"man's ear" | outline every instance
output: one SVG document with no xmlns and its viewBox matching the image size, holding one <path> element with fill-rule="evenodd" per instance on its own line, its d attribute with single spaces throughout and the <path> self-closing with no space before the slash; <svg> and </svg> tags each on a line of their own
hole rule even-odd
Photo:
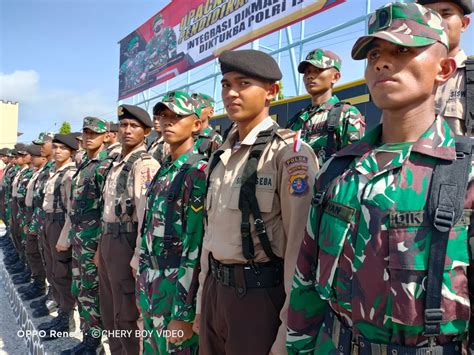
<svg viewBox="0 0 474 355">
<path fill-rule="evenodd" d="M 278 83 L 276 82 L 272 83 L 269 83 L 269 85 L 267 89 L 267 101 L 271 102 L 278 94 L 280 90 L 280 87 Z"/>
<path fill-rule="evenodd" d="M 199 133 L 201 131 L 202 125 L 202 121 L 199 119 L 194 118 L 193 131 L 192 129 L 193 134 Z"/>
<path fill-rule="evenodd" d="M 451 57 L 445 57 L 440 59 L 440 69 L 436 77 L 435 81 L 439 84 L 441 84 L 447 81 L 455 72 L 457 68 L 457 65 L 455 59 Z"/>
<path fill-rule="evenodd" d="M 145 132 L 145 136 L 148 136 L 151 132 L 152 129 L 149 127 L 145 127 L 144 132 Z"/>
<path fill-rule="evenodd" d="M 462 25 L 461 32 L 465 32 L 468 27 L 470 23 L 470 17 L 466 15 L 461 18 L 462 22 Z"/>
<path fill-rule="evenodd" d="M 332 69 L 334 70 L 332 82 L 332 86 L 333 84 L 334 86 L 341 77 L 341 73 L 336 69 Z"/>
</svg>

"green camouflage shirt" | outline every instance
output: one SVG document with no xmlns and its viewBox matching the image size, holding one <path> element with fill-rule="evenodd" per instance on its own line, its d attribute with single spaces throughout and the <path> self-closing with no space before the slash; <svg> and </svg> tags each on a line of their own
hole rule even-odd
<svg viewBox="0 0 474 355">
<path fill-rule="evenodd" d="M 33 211 L 31 224 L 29 228 L 30 234 L 39 234 L 41 229 L 44 224 L 46 216 L 42 206 L 45 194 L 44 188 L 47 181 L 49 177 L 49 173 L 50 169 L 54 166 L 55 162 L 50 160 L 40 171 L 34 186 L 33 203 Z"/>
<path fill-rule="evenodd" d="M 317 216 L 316 206 L 311 207 L 303 242 L 300 249 L 291 294 L 288 315 L 287 348 L 290 354 L 328 354 L 336 351 L 333 340 L 323 323 L 325 311 L 330 306 L 353 332 L 374 343 L 416 346 L 427 340 L 424 335 L 424 308 L 426 293 L 423 281 L 427 275 L 429 246 L 433 230 L 425 215 L 433 170 L 440 159 L 454 160 L 456 155 L 452 131 L 440 116 L 414 144 L 380 144 L 381 126 L 368 133 L 361 141 L 338 152 L 337 156 L 359 155 L 329 188 L 319 231 L 314 230 Z M 473 215 L 465 210 L 465 216 L 450 232 L 445 263 L 441 307 L 444 311 L 441 334 L 436 341 L 441 344 L 452 341 L 456 334 L 465 338 L 471 316 L 469 293 L 474 290 L 474 274 L 468 269 L 473 255 L 468 240 L 474 238 Z M 472 165 L 464 207 L 472 213 L 474 206 L 474 167 Z M 380 166 L 376 158 L 380 154 L 386 158 L 387 163 Z M 314 260 L 317 244 L 319 249 L 316 270 Z M 323 175 L 329 163 L 320 171 Z M 317 178 L 316 187 L 322 182 Z M 403 220 L 412 222 L 398 223 Z"/>
<path fill-rule="evenodd" d="M 208 157 L 210 157 L 213 152 L 218 149 L 223 142 L 222 136 L 215 131 L 211 126 L 208 126 L 197 136 L 195 142 L 194 147 L 196 151 Z"/>
<path fill-rule="evenodd" d="M 69 242 L 73 244 L 79 244 L 87 237 L 95 240 L 100 230 L 100 222 L 101 224 L 100 212 L 102 208 L 102 190 L 104 186 L 107 174 L 111 166 L 113 160 L 108 154 L 108 150 L 102 150 L 95 158 L 89 159 L 86 153 L 82 164 L 79 169 L 73 177 L 71 184 L 70 201 L 70 205 L 68 209 L 71 217 L 71 228 L 68 235 Z M 80 220 L 77 224 L 76 218 Z M 94 215 L 98 212 L 98 216 Z"/>
<path fill-rule="evenodd" d="M 170 155 L 158 172 L 153 184 L 150 188 L 147 203 L 147 210 L 144 223 L 141 246 L 139 272 L 140 305 L 144 313 L 152 314 L 154 327 L 159 331 L 165 329 L 170 320 L 193 321 L 195 316 L 196 294 L 198 287 L 199 259 L 204 229 L 203 218 L 206 179 L 204 169 L 208 166 L 206 162 L 201 160 L 195 164 L 186 172 L 173 215 L 173 225 L 172 246 L 168 252 L 176 253 L 181 256 L 181 262 L 179 268 L 160 269 L 152 269 L 147 261 L 147 255 L 162 256 L 166 253 L 164 246 L 165 217 L 167 208 L 167 196 L 173 180 L 177 175 L 190 156 L 195 154 L 194 150 L 190 150 L 172 163 Z M 153 284 L 153 292 L 149 296 L 150 284 Z"/>
<path fill-rule="evenodd" d="M 327 142 L 327 124 L 328 114 L 335 103 L 340 102 L 335 94 L 327 102 L 314 107 L 310 105 L 303 111 L 294 116 L 288 123 L 286 127 L 294 131 L 302 130 L 301 135 L 301 139 L 312 147 L 315 153 L 318 157 L 320 166 L 325 162 L 325 158 Z M 336 151 L 345 146 L 356 142 L 360 140 L 364 134 L 365 130 L 365 119 L 355 106 L 348 105 L 344 105 L 339 123 L 336 127 L 335 131 L 336 141 Z"/>
</svg>

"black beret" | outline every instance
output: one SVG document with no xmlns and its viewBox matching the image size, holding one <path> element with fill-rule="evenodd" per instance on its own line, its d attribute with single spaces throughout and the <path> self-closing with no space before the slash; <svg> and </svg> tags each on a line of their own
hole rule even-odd
<svg viewBox="0 0 474 355">
<path fill-rule="evenodd" d="M 117 123 L 110 122 L 109 125 L 109 132 L 118 132 L 118 129 L 119 127 Z"/>
<path fill-rule="evenodd" d="M 27 146 L 25 144 L 21 143 L 16 143 L 14 147 L 15 147 L 13 155 L 26 155 L 28 154 L 27 150 Z"/>
<path fill-rule="evenodd" d="M 256 50 L 242 50 L 232 51 L 226 50 L 219 56 L 219 60 L 222 74 L 234 71 L 247 75 L 250 77 L 254 77 L 272 82 L 280 80 L 282 78 L 282 74 L 276 61 L 269 55 L 263 52 Z"/>
<path fill-rule="evenodd" d="M 7 148 L 4 148 L 0 149 L 0 155 L 3 156 L 8 156 L 9 154 L 9 149 Z"/>
<path fill-rule="evenodd" d="M 143 124 L 144 126 L 149 128 L 153 127 L 152 121 L 148 112 L 140 107 L 132 105 L 125 104 L 118 106 L 118 117 L 119 121 L 123 119 L 133 119 L 137 120 Z"/>
<path fill-rule="evenodd" d="M 465 16 L 471 13 L 472 13 L 473 8 L 472 4 L 472 0 L 446 0 L 446 2 L 450 2 L 455 4 L 459 6 L 463 11 Z M 441 2 L 445 2 L 442 0 L 418 0 L 417 3 L 423 5 Z"/>
<path fill-rule="evenodd" d="M 28 153 L 33 156 L 41 156 L 41 147 L 38 145 L 31 144 L 33 145 L 29 145 L 27 149 Z"/>
<path fill-rule="evenodd" d="M 76 138 L 73 134 L 56 134 L 53 139 L 53 143 L 61 143 L 73 150 L 77 150 L 78 146 Z"/>
</svg>

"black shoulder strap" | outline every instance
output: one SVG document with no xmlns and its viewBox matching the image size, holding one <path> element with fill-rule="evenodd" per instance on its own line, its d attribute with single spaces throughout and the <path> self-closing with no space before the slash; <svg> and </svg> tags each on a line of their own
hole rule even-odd
<svg viewBox="0 0 474 355">
<path fill-rule="evenodd" d="M 345 102 L 340 101 L 334 104 L 331 108 L 328 114 L 327 123 L 327 131 L 328 135 L 327 138 L 327 142 L 325 151 L 326 151 L 325 159 L 328 160 L 332 154 L 341 148 L 336 141 L 336 134 L 335 132 L 336 128 L 340 122 L 340 119 Z"/>
<path fill-rule="evenodd" d="M 185 176 L 190 168 L 195 164 L 201 160 L 207 160 L 207 157 L 201 154 L 194 154 L 189 157 L 187 161 L 183 164 L 178 173 L 173 180 L 167 196 L 167 200 L 165 218 L 164 243 L 163 250 L 164 248 L 165 253 L 170 252 L 172 244 L 173 226 L 173 213 Z"/>
<path fill-rule="evenodd" d="M 271 261 L 279 262 L 282 260 L 273 253 L 258 203 L 256 195 L 257 173 L 257 168 L 259 160 L 267 144 L 272 141 L 278 127 L 273 127 L 267 130 L 262 131 L 258 134 L 250 152 L 249 157 L 243 171 L 239 200 L 239 208 L 242 213 L 241 231 L 243 255 L 248 261 L 252 261 L 255 257 L 250 225 L 250 214 L 253 215 L 257 235 L 264 251 Z"/>
<path fill-rule="evenodd" d="M 447 245 L 450 231 L 463 214 L 465 196 L 468 184 L 469 173 L 472 162 L 472 157 L 473 144 L 469 137 L 455 136 L 456 146 L 456 159 L 452 161 L 440 160 L 435 167 L 430 188 L 430 197 L 428 203 L 428 213 L 433 229 L 428 264 L 428 273 L 426 291 L 426 299 L 424 319 L 425 327 L 425 336 L 432 337 L 440 335 L 440 325 L 443 320 L 443 311 L 441 307 L 441 295 L 443 275 Z"/>
<path fill-rule="evenodd" d="M 134 209 L 134 201 L 129 198 L 127 190 L 127 185 L 130 174 L 134 163 L 143 155 L 148 153 L 142 151 L 138 151 L 131 154 L 131 155 L 125 163 L 117 179 L 116 195 L 115 208 L 115 215 L 120 218 L 122 214 L 122 210 L 120 202 L 122 195 L 127 195 L 123 197 L 125 197 L 126 208 L 126 212 L 130 217 L 133 213 Z"/>
<path fill-rule="evenodd" d="M 467 130 L 467 134 L 469 135 L 474 133 L 474 59 L 468 58 L 465 63 L 466 73 L 466 97 L 465 118 L 465 122 Z"/>
<path fill-rule="evenodd" d="M 291 129 L 291 126 L 297 121 L 301 114 L 305 112 L 305 111 L 309 111 L 310 116 L 312 110 L 313 112 L 314 108 L 311 103 L 309 105 L 301 109 L 294 115 L 288 120 L 285 128 L 290 129 Z"/>
<path fill-rule="evenodd" d="M 226 140 L 228 135 L 232 129 L 234 127 L 235 123 L 232 123 L 224 132 L 223 136 L 222 137 L 224 142 Z"/>
</svg>

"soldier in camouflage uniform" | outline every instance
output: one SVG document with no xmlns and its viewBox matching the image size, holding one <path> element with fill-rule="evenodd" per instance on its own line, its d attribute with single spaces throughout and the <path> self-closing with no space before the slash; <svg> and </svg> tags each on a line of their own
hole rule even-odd
<svg viewBox="0 0 474 355">
<path fill-rule="evenodd" d="M 26 244 L 26 233 L 24 232 L 24 228 L 27 216 L 25 200 L 26 196 L 27 185 L 33 174 L 34 170 L 31 163 L 32 156 L 29 152 L 29 147 L 25 146 L 23 150 L 19 151 L 23 165 L 18 176 L 18 180 L 16 188 L 17 217 L 17 225 L 18 241 L 20 248 L 20 258 L 24 263 L 26 267 L 24 272 L 12 278 L 13 284 L 21 284 L 31 282 L 31 271 L 28 264 L 26 262 L 25 248 Z"/>
<path fill-rule="evenodd" d="M 153 334 L 145 339 L 144 352 L 148 354 L 162 354 L 175 353 L 197 354 L 198 346 L 198 339 L 192 328 L 195 312 L 196 293 L 198 288 L 199 258 L 203 234 L 203 207 L 206 183 L 204 170 L 207 165 L 203 155 L 195 154 L 193 134 L 200 131 L 200 103 L 192 99 L 188 93 L 176 91 L 166 95 L 160 105 L 160 123 L 164 130 L 164 138 L 171 148 L 171 153 L 161 167 L 149 189 L 145 219 L 143 226 L 139 268 L 138 291 L 138 299 L 144 320 L 145 329 Z M 183 331 L 183 338 L 168 339 L 159 334 L 165 330 Z M 170 203 L 168 197 L 170 193 L 176 196 Z"/>
<path fill-rule="evenodd" d="M 135 35 L 131 40 L 128 45 L 126 54 L 128 58 L 123 62 L 120 68 L 121 73 L 123 76 L 125 81 L 124 86 L 125 89 L 131 89 L 135 87 L 141 83 L 146 77 L 146 55 L 145 51 L 138 51 L 140 45 L 140 41 L 138 35 Z"/>
<path fill-rule="evenodd" d="M 470 15 L 473 9 L 472 0 L 417 0 L 418 3 L 436 11 L 442 16 L 448 27 L 449 55 L 456 59 L 457 69 L 455 73 L 445 84 L 438 86 L 435 100 L 436 108 L 436 112 L 444 117 L 455 134 L 464 135 L 474 137 L 474 117 L 469 113 L 469 109 L 466 105 L 470 90 L 473 96 L 474 84 L 466 81 L 468 68 L 467 63 L 468 58 L 460 45 L 462 33 L 466 32 L 470 23 Z M 470 71 L 473 71 L 473 62 L 471 58 L 470 63 Z"/>
<path fill-rule="evenodd" d="M 100 314 L 99 293 L 99 280 L 97 268 L 93 260 L 98 244 L 98 237 L 101 232 L 102 191 L 107 173 L 112 161 L 103 145 L 107 130 L 107 122 L 103 119 L 92 117 L 85 117 L 83 121 L 83 136 L 86 153 L 83 163 L 74 176 L 71 185 L 71 195 L 68 208 L 71 222 L 69 233 L 62 235 L 66 238 L 58 240 L 58 246 L 65 252 L 72 244 L 72 293 L 76 299 L 79 311 L 83 341 L 72 349 L 63 351 L 62 355 L 102 351 L 100 337 L 95 336 L 103 330 Z"/>
<path fill-rule="evenodd" d="M 176 50 L 177 44 L 176 35 L 172 28 L 164 26 L 164 22 L 162 14 L 158 14 L 154 19 L 152 27 L 154 34 L 146 46 L 145 52 L 146 58 L 146 63 L 148 63 L 148 71 L 165 64 L 172 58 L 176 56 L 177 52 Z"/>
<path fill-rule="evenodd" d="M 300 131 L 301 139 L 312 147 L 318 157 L 320 166 L 333 154 L 338 150 L 347 145 L 356 142 L 363 136 L 365 129 L 365 120 L 357 108 L 348 103 L 340 102 L 336 95 L 333 95 L 333 87 L 341 76 L 340 72 L 342 62 L 339 56 L 329 50 L 315 49 L 308 54 L 305 60 L 299 64 L 298 71 L 304 75 L 303 80 L 307 91 L 311 96 L 312 103 L 289 120 L 287 127 L 294 131 Z M 331 120 L 331 127 L 328 126 Z"/>
<path fill-rule="evenodd" d="M 213 117 L 214 112 L 214 108 L 215 100 L 210 96 L 205 94 L 199 93 L 195 93 L 191 96 L 200 103 L 201 109 L 201 113 L 200 117 L 201 123 L 201 130 L 198 135 L 195 135 L 195 150 L 201 154 L 210 157 L 213 152 L 218 149 L 223 142 L 222 136 L 213 129 L 209 124 L 209 120 Z"/>
<path fill-rule="evenodd" d="M 383 110 L 383 122 L 356 144 L 344 148 L 325 164 L 316 182 L 315 193 L 297 263 L 290 299 L 288 317 L 287 351 L 294 354 L 461 354 L 461 348 L 473 343 L 471 326 L 474 283 L 471 260 L 472 252 L 474 193 L 474 172 L 472 156 L 472 143 L 462 137 L 456 137 L 456 147 L 453 133 L 443 118 L 435 114 L 434 98 L 436 86 L 446 81 L 456 69 L 454 59 L 447 56 L 448 41 L 442 18 L 435 12 L 417 4 L 391 3 L 377 10 L 369 19 L 369 35 L 359 38 L 352 50 L 353 59 L 367 59 L 366 80 L 374 103 Z M 461 175 L 449 173 L 450 168 L 459 172 L 459 164 L 463 164 Z M 443 177 L 436 172 L 442 168 Z"/>
<path fill-rule="evenodd" d="M 148 153 L 153 156 L 155 160 L 157 160 L 161 164 L 164 162 L 169 154 L 170 148 L 168 143 L 166 143 L 162 135 L 160 124 L 160 113 L 161 101 L 153 107 L 153 127 L 156 134 L 156 138 L 151 144 L 148 149 Z"/>
</svg>

